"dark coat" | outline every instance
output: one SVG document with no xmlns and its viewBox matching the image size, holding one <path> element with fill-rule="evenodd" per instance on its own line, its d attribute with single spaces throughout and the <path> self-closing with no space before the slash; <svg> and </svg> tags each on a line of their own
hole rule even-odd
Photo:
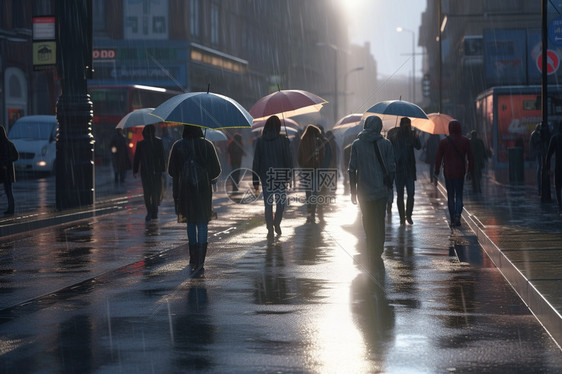
<svg viewBox="0 0 562 374">
<path fill-rule="evenodd" d="M 140 165 L 140 174 L 142 180 L 154 178 L 161 178 L 163 172 L 165 172 L 165 163 L 166 163 L 163 143 L 161 139 L 157 137 L 151 137 L 153 138 L 144 139 L 138 142 L 135 153 L 133 163 L 133 173 L 137 175 Z"/>
<path fill-rule="evenodd" d="M 253 185 L 257 188 L 260 182 L 257 178 L 258 175 L 262 183 L 267 189 L 267 173 L 270 168 L 276 169 L 280 171 L 287 171 L 287 173 L 279 174 L 280 180 L 275 181 L 284 185 L 290 181 L 291 172 L 293 167 L 293 160 L 290 150 L 289 141 L 287 137 L 278 133 L 270 132 L 272 133 L 265 133 L 260 137 L 256 141 L 253 163 Z M 286 176 L 289 180 L 285 180 Z"/>
<path fill-rule="evenodd" d="M 396 167 L 396 172 L 395 176 L 397 183 L 405 183 L 408 178 L 412 178 L 416 181 L 416 163 L 414 149 L 421 149 L 421 143 L 418 134 L 409 128 L 399 128 L 396 131 L 395 136 L 389 136 L 389 140 L 392 142 Z"/>
<path fill-rule="evenodd" d="M 13 162 L 19 159 L 19 154 L 14 144 L 7 138 L 6 133 L 4 128 L 0 126 L 0 183 L 8 182 L 11 183 L 15 182 L 15 171 L 14 167 Z"/>
<path fill-rule="evenodd" d="M 128 154 L 127 141 L 123 135 L 116 131 L 113 136 L 110 142 L 110 147 L 112 154 L 112 160 L 113 164 L 114 172 L 118 173 L 122 173 L 131 168 L 131 164 L 130 159 Z"/>
<path fill-rule="evenodd" d="M 546 159 L 546 166 L 547 170 L 550 170 L 550 164 L 552 155 L 555 153 L 555 185 L 562 185 L 562 135 L 559 133 L 551 138 Z"/>
<path fill-rule="evenodd" d="M 439 174 L 441 163 L 443 163 L 443 173 L 445 178 L 450 179 L 463 179 L 467 171 L 466 166 L 468 161 L 468 171 L 471 172 L 473 168 L 473 159 L 470 144 L 470 140 L 462 135 L 460 123 L 456 121 L 451 121 L 449 124 L 449 131 L 450 135 L 440 141 L 435 162 L 435 175 Z M 451 141 L 454 143 L 460 154 L 460 156 L 457 152 Z"/>
<path fill-rule="evenodd" d="M 214 145 L 209 141 L 203 138 L 187 138 L 178 140 L 172 147 L 168 163 L 168 173 L 173 179 L 173 196 L 176 203 L 176 211 L 179 223 L 184 221 L 184 216 L 187 223 L 209 223 L 212 213 L 212 187 L 211 182 L 219 177 L 221 170 L 221 166 Z M 207 170 L 208 180 L 198 188 L 196 192 L 191 192 L 185 189 L 180 190 L 179 181 L 179 177 L 184 164 L 192 154 L 195 155 L 194 160 Z M 186 201 L 186 206 L 177 203 L 180 201 Z"/>
</svg>

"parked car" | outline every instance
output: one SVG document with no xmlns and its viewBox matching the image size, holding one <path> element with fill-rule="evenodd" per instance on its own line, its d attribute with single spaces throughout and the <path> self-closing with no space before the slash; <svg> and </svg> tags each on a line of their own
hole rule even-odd
<svg viewBox="0 0 562 374">
<path fill-rule="evenodd" d="M 17 172 L 42 172 L 55 173 L 57 120 L 55 115 L 31 115 L 19 118 L 9 130 L 8 137 L 15 145 L 19 154 L 19 160 L 14 163 L 15 168 Z"/>
</svg>

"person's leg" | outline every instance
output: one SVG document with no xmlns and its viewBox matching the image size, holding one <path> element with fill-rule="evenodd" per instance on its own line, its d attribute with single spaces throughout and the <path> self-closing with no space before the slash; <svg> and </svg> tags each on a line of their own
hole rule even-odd
<svg viewBox="0 0 562 374">
<path fill-rule="evenodd" d="M 152 195 L 151 190 L 150 181 L 141 178 L 142 185 L 143 189 L 143 196 L 146 209 L 147 210 L 147 214 L 145 218 L 145 221 L 149 221 L 152 217 Z"/>
<path fill-rule="evenodd" d="M 542 164 L 542 158 L 540 154 L 536 157 L 537 168 L 536 171 L 536 176 L 538 192 L 538 195 L 541 195 L 542 190 L 541 192 Z"/>
<path fill-rule="evenodd" d="M 412 218 L 413 209 L 414 205 L 415 187 L 415 181 L 413 177 L 411 177 L 406 180 L 406 185 L 405 185 L 407 193 L 406 212 L 406 220 L 407 220 L 409 224 L 413 224 Z"/>
<path fill-rule="evenodd" d="M 273 211 L 274 195 L 269 189 L 265 188 L 262 190 L 264 201 L 264 209 L 265 221 L 268 232 L 267 236 L 269 240 L 273 238 L 273 222 L 274 224 Z"/>
<path fill-rule="evenodd" d="M 374 216 L 373 201 L 369 200 L 359 199 L 359 205 L 362 215 L 362 222 L 364 230 L 366 237 L 366 241 L 367 249 L 366 254 L 371 253 L 371 249 L 374 245 L 374 232 L 372 228 L 374 224 Z"/>
<path fill-rule="evenodd" d="M 4 189 L 7 197 L 8 203 L 8 207 L 6 211 L 5 210 L 5 214 L 13 214 L 15 209 L 15 203 L 13 193 L 12 183 L 8 181 L 4 183 Z"/>
<path fill-rule="evenodd" d="M 373 224 L 372 229 L 374 234 L 373 237 L 374 242 L 373 253 L 373 259 L 372 263 L 380 258 L 384 251 L 385 233 L 385 219 L 386 199 L 379 199 L 374 201 L 372 207 L 373 211 Z"/>
<path fill-rule="evenodd" d="M 463 210 L 463 196 L 464 178 L 454 179 L 455 208 L 455 225 L 460 226 L 462 210 Z"/>
<path fill-rule="evenodd" d="M 282 189 L 275 194 L 276 208 L 273 224 L 274 224 L 274 228 L 277 235 L 281 235 L 282 233 L 280 225 L 283 217 L 285 206 L 288 204 L 286 190 Z"/>
<path fill-rule="evenodd" d="M 189 261 L 190 266 L 193 271 L 196 268 L 199 261 L 199 246 L 197 240 L 197 225 L 193 223 L 187 223 L 187 230 L 189 253 L 190 256 Z"/>
<path fill-rule="evenodd" d="M 447 194 L 447 203 L 450 219 L 450 223 L 452 227 L 454 225 L 455 215 L 455 197 L 454 192 L 455 194 L 453 182 L 454 180 L 449 178 L 445 178 L 445 183 Z"/>
<path fill-rule="evenodd" d="M 400 219 L 400 223 L 403 224 L 405 223 L 406 215 L 404 203 L 404 195 L 405 181 L 398 180 L 397 179 L 395 183 L 396 189 L 396 198 L 397 208 L 399 213 Z"/>
</svg>

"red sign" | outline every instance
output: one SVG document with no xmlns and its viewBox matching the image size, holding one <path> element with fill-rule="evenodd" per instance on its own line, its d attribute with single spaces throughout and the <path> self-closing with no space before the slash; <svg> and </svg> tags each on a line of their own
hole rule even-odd
<svg viewBox="0 0 562 374">
<path fill-rule="evenodd" d="M 557 54 L 552 50 L 548 50 L 547 53 L 547 75 L 551 75 L 557 71 L 560 65 L 560 60 Z M 542 73 L 542 51 L 538 56 L 536 60 L 537 67 L 540 72 Z"/>
<path fill-rule="evenodd" d="M 93 59 L 96 60 L 114 60 L 116 57 L 116 51 L 113 49 L 93 49 Z"/>
</svg>

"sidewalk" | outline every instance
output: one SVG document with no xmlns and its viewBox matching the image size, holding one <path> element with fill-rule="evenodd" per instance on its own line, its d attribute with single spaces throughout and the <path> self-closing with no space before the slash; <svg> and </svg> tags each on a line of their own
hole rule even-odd
<svg viewBox="0 0 562 374">
<path fill-rule="evenodd" d="M 562 346 L 562 219 L 559 215 L 555 202 L 542 204 L 534 186 L 502 184 L 489 178 L 484 178 L 481 195 L 472 194 L 470 183 L 465 184 L 465 211 L 463 215 L 464 223 L 470 227 L 489 256 L 518 294 L 558 344 Z M 45 201 L 36 200 L 38 205 L 35 210 L 22 212 L 13 217 L 0 219 L 0 236 L 7 235 L 112 212 L 124 208 L 133 201 L 142 203 L 142 189 L 139 179 L 128 178 L 125 189 L 120 191 L 113 187 L 110 170 L 100 168 L 96 172 L 96 200 L 94 205 L 88 208 L 62 212 L 54 210 L 54 199 L 49 203 L 50 209 L 46 209 Z M 418 184 L 429 183 L 425 164 L 419 162 Z M 442 195 L 446 195 L 443 183 L 436 188 Z M 418 194 L 417 199 L 424 195 Z"/>
<path fill-rule="evenodd" d="M 463 219 L 476 235 L 482 247 L 517 293 L 558 344 L 562 347 L 562 217 L 559 216 L 554 194 L 552 194 L 553 202 L 542 204 L 534 186 L 502 184 L 490 178 L 483 178 L 481 194 L 473 194 L 470 182 L 465 183 Z M 444 184 L 440 183 L 438 189 L 446 197 Z"/>
</svg>

